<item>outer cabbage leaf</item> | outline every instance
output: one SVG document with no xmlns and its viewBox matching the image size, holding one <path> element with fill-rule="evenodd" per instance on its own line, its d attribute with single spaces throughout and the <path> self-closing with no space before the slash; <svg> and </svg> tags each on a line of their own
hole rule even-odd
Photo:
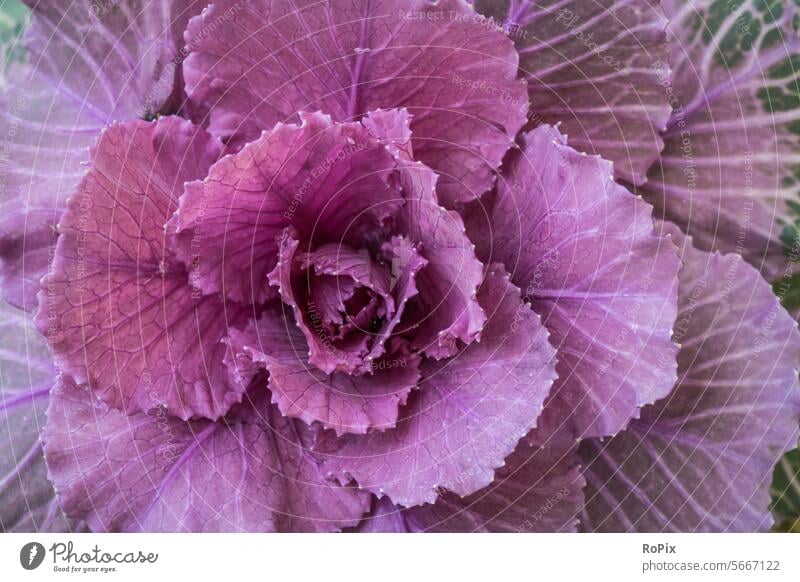
<svg viewBox="0 0 800 582">
<path fill-rule="evenodd" d="M 6 153 L 0 161 L 3 177 L 0 187 L 0 260 L 3 272 L 3 293 L 14 304 L 31 310 L 35 307 L 39 281 L 46 271 L 55 246 L 55 225 L 66 207 L 66 199 L 73 192 L 85 172 L 80 163 L 88 161 L 88 150 L 104 127 L 113 122 L 147 117 L 178 106 L 182 100 L 180 35 L 191 16 L 199 12 L 205 1 L 181 0 L 162 6 L 142 0 L 103 2 L 76 0 L 65 6 L 51 0 L 28 0 L 32 13 L 26 37 L 30 66 L 16 71 L 11 78 L 13 89 L 1 99 L 4 106 L 0 112 L 0 134 L 4 136 Z"/>
<path fill-rule="evenodd" d="M 66 198 L 74 189 L 85 171 L 79 164 L 88 158 L 88 148 L 103 127 L 100 123 L 89 123 L 70 101 L 54 95 L 51 85 L 40 78 L 27 79 L 20 74 L 11 79 L 18 90 L 3 97 L 0 113 L 0 133 L 8 142 L 7 152 L 0 160 L 3 177 L 0 187 L 0 272 L 3 296 L 13 305 L 29 310 L 35 308 L 40 279 L 45 273 L 51 261 L 57 236 L 55 226 L 66 204 Z"/>
<path fill-rule="evenodd" d="M 561 130 L 570 136 L 570 144 L 578 150 L 597 154 L 614 162 L 615 177 L 638 184 L 644 182 L 648 169 L 664 146 L 658 132 L 664 129 L 671 110 L 668 93 L 663 86 L 669 77 L 666 20 L 657 0 L 476 0 L 476 8 L 506 30 L 520 52 L 520 71 L 527 81 L 531 104 L 531 118 L 533 122 L 561 123 Z"/>
<path fill-rule="evenodd" d="M 230 325 L 248 320 L 245 307 L 221 301 L 218 296 L 204 296 L 193 292 L 185 265 L 168 249 L 164 225 L 174 211 L 185 181 L 202 176 L 219 153 L 221 145 L 203 130 L 178 117 L 163 117 L 153 124 L 140 121 L 113 126 L 105 133 L 91 153 L 91 167 L 59 226 L 61 232 L 52 271 L 46 276 L 35 321 L 48 339 L 60 368 L 80 382 L 87 382 L 104 401 L 130 412 L 146 411 L 159 406 L 182 418 L 198 415 L 214 419 L 225 413 L 233 403 L 240 401 L 244 387 L 232 379 L 223 363 L 226 347 L 222 342 Z"/>
<path fill-rule="evenodd" d="M 26 34 L 26 43 L 37 73 L 47 80 L 59 94 L 60 100 L 70 100 L 105 126 L 110 120 L 108 114 L 120 119 L 149 117 L 168 110 L 175 110 L 181 105 L 182 95 L 179 64 L 184 55 L 182 34 L 191 18 L 199 13 L 206 5 L 202 0 L 180 0 L 161 6 L 142 0 L 123 0 L 106 3 L 97 3 L 90 0 L 75 0 L 65 7 L 51 0 L 24 0 L 32 12 L 31 22 Z"/>
<path fill-rule="evenodd" d="M 228 22 L 219 18 L 234 1 L 217 2 L 190 23 L 186 36 L 192 52 L 183 66 L 190 100 L 200 116 L 208 115 L 209 130 L 215 135 L 240 145 L 257 137 L 261 131 L 294 119 L 298 111 L 319 110 L 339 121 L 352 121 L 375 109 L 405 107 L 410 112 L 415 156 L 442 175 L 440 195 L 445 205 L 473 199 L 492 187 L 494 172 L 524 121 L 527 108 L 524 83 L 516 78 L 518 57 L 512 43 L 499 31 L 480 22 L 470 6 L 462 0 L 393 0 L 374 2 L 370 0 L 274 2 L 263 0 L 248 3 Z M 203 31 L 216 22 L 215 33 L 201 38 Z"/>
<path fill-rule="evenodd" d="M 583 526 L 590 531 L 755 531 L 767 529 L 771 524 L 768 489 L 774 467 L 784 451 L 797 445 L 800 392 L 797 375 L 800 358 L 800 338 L 795 321 L 783 310 L 767 283 L 737 255 L 710 254 L 694 249 L 689 238 L 682 240 L 683 269 L 680 274 L 679 314 L 674 334 L 680 345 L 678 382 L 673 394 L 642 410 L 641 419 L 633 421 L 625 432 L 604 443 L 592 438 L 581 445 L 587 483 Z M 666 226 L 679 240 L 683 238 L 675 226 Z"/>
<path fill-rule="evenodd" d="M 316 532 L 333 531 L 356 524 L 368 507 L 368 496 L 349 487 L 342 487 L 325 480 L 317 460 L 307 449 L 304 426 L 281 416 L 262 396 L 238 406 L 229 417 L 215 422 L 203 420 L 186 422 L 159 414 L 125 415 L 96 401 L 87 389 L 65 380 L 56 389 L 50 405 L 44 439 L 50 474 L 69 515 L 85 519 L 93 531 L 195 532 L 200 531 L 303 531 Z"/>
<path fill-rule="evenodd" d="M 550 126 L 541 126 L 522 137 L 522 148 L 507 164 L 492 205 L 474 210 L 479 219 L 470 219 L 471 237 L 478 245 L 478 256 L 485 261 L 502 261 L 548 327 L 558 354 L 558 378 L 542 417 L 550 433 L 565 429 L 575 438 L 613 435 L 623 429 L 641 406 L 667 395 L 674 385 L 677 349 L 670 337 L 676 313 L 678 257 L 672 242 L 653 233 L 651 207 L 612 181 L 610 162 L 580 153 L 566 145 L 566 139 Z"/>
<path fill-rule="evenodd" d="M 2 245 L 2 257 L 0 257 L 0 285 L 4 299 L 12 305 L 27 310 L 35 309 L 41 278 L 50 266 L 55 250 L 55 244 L 58 234 L 56 230 L 47 223 L 35 231 L 27 233 L 23 236 L 8 239 Z"/>
<path fill-rule="evenodd" d="M 554 377 L 554 353 L 547 340 L 547 333 L 536 314 L 521 302 L 519 289 L 512 285 L 501 266 L 493 266 L 478 293 L 478 299 L 489 317 L 480 342 L 471 343 L 450 360 L 423 362 L 420 389 L 412 393 L 396 427 L 385 432 L 344 436 L 329 447 L 323 447 L 326 468 L 344 483 L 354 478 L 361 487 L 379 495 L 386 495 L 396 504 L 405 507 L 435 501 L 442 487 L 464 497 L 491 483 L 495 470 L 514 449 L 519 441 L 535 424 Z"/>
<path fill-rule="evenodd" d="M 79 526 L 68 521 L 63 514 L 47 475 L 40 438 L 50 391 L 56 376 L 45 342 L 35 329 L 27 314 L 0 302 L 0 477 L 0 532 L 53 532 L 70 531 Z"/>
<path fill-rule="evenodd" d="M 386 497 L 373 501 L 373 511 L 359 525 L 359 532 L 542 532 L 573 531 L 577 528 L 577 514 L 583 503 L 582 489 L 585 484 L 576 463 L 576 442 L 571 439 L 549 440 L 539 435 L 522 439 L 516 449 L 506 460 L 506 464 L 497 471 L 495 480 L 490 486 L 465 498 L 446 492 L 434 504 L 404 509 L 394 506 Z M 540 448 L 534 442 L 549 442 Z"/>
<path fill-rule="evenodd" d="M 770 491 L 772 499 L 770 507 L 775 518 L 777 531 L 800 533 L 800 448 L 794 448 L 785 454 L 776 466 Z"/>
<path fill-rule="evenodd" d="M 800 40 L 797 36 L 798 7 L 795 1 L 765 0 L 696 0 L 687 3 L 670 0 L 663 3 L 670 20 L 673 76 L 670 89 L 675 109 L 664 134 L 666 145 L 659 163 L 652 167 L 642 194 L 655 205 L 658 212 L 690 234 L 699 249 L 740 253 L 770 280 L 783 276 L 788 260 L 797 261 L 800 220 L 800 90 L 797 83 L 800 64 Z"/>
</svg>

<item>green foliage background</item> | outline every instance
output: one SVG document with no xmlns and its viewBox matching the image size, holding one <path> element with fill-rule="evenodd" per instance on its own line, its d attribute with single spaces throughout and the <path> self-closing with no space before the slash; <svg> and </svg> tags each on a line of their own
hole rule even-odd
<svg viewBox="0 0 800 582">
<path fill-rule="evenodd" d="M 0 89 L 6 90 L 8 84 L 5 76 L 9 67 L 16 63 L 24 62 L 26 55 L 20 39 L 27 15 L 27 9 L 17 0 L 0 0 Z"/>
<path fill-rule="evenodd" d="M 779 531 L 800 533 L 800 449 L 794 449 L 785 455 L 775 468 L 771 492 L 772 499 L 771 508 L 775 517 L 775 530 Z M 23 30 L 27 16 L 27 10 L 19 0 L 0 0 L 0 90 L 8 89 L 7 73 L 10 67 L 25 61 L 26 53 L 20 42 L 20 36 Z M 792 279 L 792 290 L 782 298 L 786 307 L 793 310 L 800 309 L 800 273 Z M 800 210 L 797 217 L 800 224 Z"/>
</svg>

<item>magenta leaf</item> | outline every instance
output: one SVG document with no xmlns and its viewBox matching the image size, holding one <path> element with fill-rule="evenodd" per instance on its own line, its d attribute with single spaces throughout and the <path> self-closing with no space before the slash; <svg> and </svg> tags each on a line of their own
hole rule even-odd
<svg viewBox="0 0 800 582">
<path fill-rule="evenodd" d="M 221 301 L 218 296 L 203 296 L 191 288 L 186 267 L 168 248 L 164 225 L 174 211 L 185 181 L 203 176 L 220 151 L 220 144 L 199 128 L 178 117 L 164 117 L 153 123 L 138 121 L 114 126 L 105 132 L 91 154 L 90 168 L 59 226 L 61 232 L 52 271 L 48 275 L 40 295 L 37 324 L 48 339 L 60 368 L 80 382 L 88 382 L 97 395 L 113 406 L 129 412 L 145 412 L 158 406 L 182 418 L 200 416 L 216 419 L 242 398 L 243 386 L 231 378 L 223 362 L 226 347 L 222 342 L 232 324 L 247 322 L 247 308 Z"/>
<path fill-rule="evenodd" d="M 585 484 L 577 465 L 577 444 L 570 439 L 559 443 L 552 441 L 543 447 L 536 446 L 530 437 L 521 440 L 517 448 L 506 460 L 506 464 L 497 471 L 494 482 L 487 487 L 465 498 L 446 492 L 435 503 L 406 509 L 395 506 L 386 497 L 373 501 L 373 511 L 359 525 L 358 532 L 544 532 L 575 531 L 577 527 L 577 514 L 583 503 L 582 489 Z M 536 441 L 547 440 L 537 436 Z"/>
<path fill-rule="evenodd" d="M 64 532 L 80 529 L 80 525 L 67 519 L 48 479 L 40 437 L 45 423 L 45 414 L 51 389 L 56 379 L 57 372 L 52 364 L 44 339 L 38 334 L 28 314 L 0 302 L 0 532 Z"/>
<path fill-rule="evenodd" d="M 561 131 L 570 138 L 570 145 L 580 151 L 598 154 L 614 163 L 614 177 L 638 184 L 645 182 L 648 169 L 658 156 L 663 144 L 658 132 L 665 127 L 671 111 L 669 95 L 664 86 L 669 80 L 668 47 L 665 31 L 667 22 L 657 0 L 476 0 L 476 8 L 505 29 L 520 53 L 520 73 L 527 81 L 531 105 L 530 118 L 535 123 L 560 124 Z"/>
<path fill-rule="evenodd" d="M 180 0 L 161 5 L 141 0 L 119 0 L 111 1 L 73 0 L 65 4 L 46 0 L 26 0 L 32 12 L 26 36 L 30 66 L 11 73 L 12 91 L 0 97 L 0 133 L 4 136 L 7 158 L 3 157 L 3 194 L 0 198 L 0 258 L 3 292 L 11 303 L 33 311 L 40 278 L 45 274 L 55 246 L 55 227 L 84 171 L 80 164 L 89 160 L 89 147 L 94 144 L 102 129 L 113 122 L 148 118 L 167 111 L 176 111 L 183 99 L 181 64 L 183 58 L 181 34 L 191 16 L 199 13 L 206 1 Z"/>
<path fill-rule="evenodd" d="M 493 205 L 476 211 L 489 225 L 474 221 L 472 236 L 484 261 L 502 261 L 544 322 L 558 351 L 558 377 L 542 418 L 550 433 L 565 430 L 575 438 L 612 435 L 623 429 L 644 404 L 665 396 L 674 386 L 677 348 L 670 339 L 676 312 L 678 257 L 672 242 L 653 233 L 651 207 L 612 181 L 610 162 L 580 153 L 566 145 L 566 139 L 550 126 L 542 126 L 523 136 L 522 148 L 506 165 Z"/>
<path fill-rule="evenodd" d="M 125 415 L 96 401 L 89 390 L 65 380 L 57 387 L 48 411 L 48 424 L 44 435 L 49 471 L 69 516 L 85 519 L 93 531 L 196 532 L 240 531 L 255 532 L 286 531 L 327 532 L 355 525 L 369 506 L 368 496 L 349 487 L 341 487 L 326 480 L 315 457 L 309 451 L 304 426 L 282 416 L 262 398 L 248 399 L 227 417 L 216 422 L 201 420 L 187 422 L 158 413 Z"/>
<path fill-rule="evenodd" d="M 328 373 L 343 363 L 326 355 L 305 311 L 305 302 L 293 280 L 297 259 L 325 245 L 357 251 L 374 245 L 376 240 L 389 244 L 398 235 L 417 250 L 421 258 L 405 259 L 386 257 L 399 281 L 406 281 L 399 268 L 413 271 L 418 297 L 407 310 L 408 325 L 390 316 L 378 335 L 413 330 L 414 348 L 439 359 L 455 354 L 457 340 L 467 343 L 476 340 L 486 318 L 474 295 L 484 273 L 458 213 L 444 209 L 437 200 L 437 175 L 428 167 L 391 154 L 380 141 L 392 138 L 375 134 L 392 125 L 371 125 L 371 131 L 359 123 L 336 123 L 323 114 L 302 114 L 302 125 L 281 124 L 235 154 L 225 157 L 212 166 L 208 178 L 188 184 L 171 226 L 177 233 L 177 252 L 187 265 L 196 265 L 192 281 L 206 293 L 224 292 L 228 298 L 247 303 L 268 300 L 278 290 L 283 301 L 294 308 L 296 321 L 301 322 L 312 350 L 312 362 Z M 406 114 L 400 109 L 382 115 L 395 117 L 394 125 L 402 124 Z M 410 298 L 410 291 L 401 291 L 393 314 L 401 314 L 402 300 Z M 391 247 L 383 254 L 394 255 Z M 302 286 L 310 287 L 302 276 Z"/>
<path fill-rule="evenodd" d="M 211 133 L 239 146 L 258 137 L 261 131 L 278 123 L 295 121 L 298 111 L 319 110 L 339 121 L 353 121 L 376 109 L 406 108 L 411 115 L 412 143 L 415 157 L 442 175 L 440 195 L 446 206 L 476 198 L 492 186 L 494 172 L 525 120 L 527 105 L 524 83 L 516 78 L 518 57 L 512 43 L 497 28 L 486 26 L 464 0 L 392 0 L 385 2 L 357 0 L 343 4 L 334 0 L 290 2 L 254 1 L 242 6 L 231 1 L 214 2 L 202 15 L 192 19 L 185 38 L 192 51 L 184 66 L 190 102 L 200 119 L 207 120 Z M 418 18 L 430 10 L 446 16 L 439 19 Z M 213 35 L 202 34 L 212 24 L 216 27 Z M 237 7 L 231 19 L 219 17 Z"/>
</svg>

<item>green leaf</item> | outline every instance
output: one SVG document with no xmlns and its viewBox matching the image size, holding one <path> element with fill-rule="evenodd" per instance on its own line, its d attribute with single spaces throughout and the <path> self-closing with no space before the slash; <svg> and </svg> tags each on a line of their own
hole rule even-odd
<svg viewBox="0 0 800 582">
<path fill-rule="evenodd" d="M 26 7 L 18 0 L 2 0 L 0 3 L 0 31 L 12 30 L 18 25 L 25 21 L 28 12 Z"/>
<path fill-rule="evenodd" d="M 18 0 L 0 0 L 0 88 L 5 88 L 7 84 L 6 77 L 10 65 L 17 63 L 24 63 L 26 58 L 26 51 L 21 41 L 21 37 L 28 15 L 28 9 Z"/>
<path fill-rule="evenodd" d="M 794 312 L 800 309 L 800 272 L 780 278 L 773 283 L 773 290 L 780 300 L 782 305 L 790 312 Z"/>
<path fill-rule="evenodd" d="M 795 449 L 787 452 L 775 468 L 771 490 L 772 501 L 770 508 L 775 516 L 776 522 L 775 529 L 779 531 L 800 532 L 800 449 Z"/>
</svg>

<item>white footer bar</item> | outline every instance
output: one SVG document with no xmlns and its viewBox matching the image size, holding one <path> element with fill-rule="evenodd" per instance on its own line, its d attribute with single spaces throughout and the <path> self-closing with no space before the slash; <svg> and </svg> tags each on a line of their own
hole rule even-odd
<svg viewBox="0 0 800 582">
<path fill-rule="evenodd" d="M 313 535 L 243 534 L 0 534 L 0 580 L 61 580 L 96 579 L 139 582 L 148 576 L 187 581 L 216 579 L 223 582 L 258 580 L 314 580 L 333 582 L 435 580 L 465 582 L 485 582 L 600 579 L 619 581 L 658 580 L 800 580 L 800 536 L 789 534 L 558 534 L 548 535 L 526 534 Z"/>
</svg>

